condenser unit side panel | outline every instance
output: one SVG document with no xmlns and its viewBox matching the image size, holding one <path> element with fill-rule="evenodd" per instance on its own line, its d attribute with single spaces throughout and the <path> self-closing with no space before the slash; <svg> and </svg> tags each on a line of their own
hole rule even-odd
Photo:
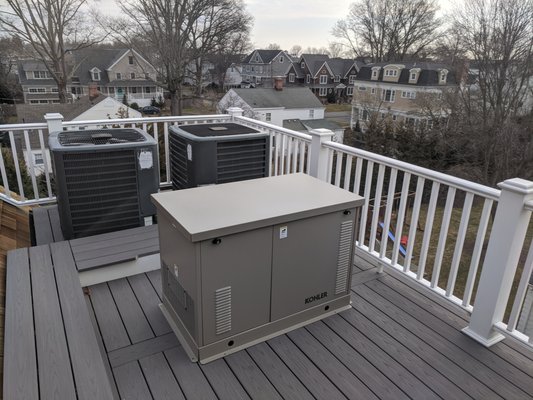
<svg viewBox="0 0 533 400">
<path fill-rule="evenodd" d="M 188 167 L 192 172 L 194 177 L 192 182 L 194 186 L 210 185 L 215 183 L 216 179 L 216 156 L 217 147 L 216 142 L 210 141 L 206 142 L 192 142 L 192 156 L 193 160 L 189 162 Z"/>
<path fill-rule="evenodd" d="M 54 176 L 56 182 L 56 192 L 58 207 L 58 211 L 61 223 L 61 228 L 65 238 L 72 238 L 74 234 L 70 214 L 70 206 L 68 192 L 64 184 L 59 184 L 59 182 L 66 182 L 65 172 L 62 154 L 61 152 L 52 152 L 52 157 Z"/>
<path fill-rule="evenodd" d="M 288 222 L 274 226 L 273 235 L 272 287 L 271 321 L 274 321 L 317 305 L 328 302 L 347 293 L 347 283 L 351 270 L 351 247 L 355 208 L 346 212 L 341 211 Z"/>
<path fill-rule="evenodd" d="M 191 242 L 178 231 L 164 215 L 159 214 L 158 227 L 159 232 L 162 282 L 163 292 L 165 296 L 169 301 L 180 320 L 197 343 L 199 343 L 200 335 L 198 324 L 197 315 L 200 315 L 200 305 L 197 300 L 200 295 L 200 289 L 198 285 L 199 276 L 198 271 L 197 245 Z"/>
<path fill-rule="evenodd" d="M 203 345 L 207 345 L 255 327 L 270 322 L 270 295 L 272 243 L 272 226 L 255 230 L 208 240 L 201 242 L 202 278 L 203 330 Z"/>
</svg>

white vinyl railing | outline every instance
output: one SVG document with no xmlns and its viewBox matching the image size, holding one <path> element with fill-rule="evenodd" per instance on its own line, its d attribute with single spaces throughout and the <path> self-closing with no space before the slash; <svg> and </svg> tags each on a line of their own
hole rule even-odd
<svg viewBox="0 0 533 400">
<path fill-rule="evenodd" d="M 145 118 L 63 122 L 59 114 L 46 116 L 47 124 L 0 125 L 0 132 L 5 132 L 0 160 L 0 171 L 4 187 L 0 191 L 0 199 L 19 205 L 45 204 L 54 201 L 53 178 L 46 142 L 48 131 L 128 127 L 138 127 L 152 135 L 158 142 L 161 166 L 161 187 L 171 185 L 169 165 L 169 127 L 175 125 L 221 122 L 235 122 L 270 134 L 269 176 L 303 172 L 360 195 L 365 199 L 355 240 L 357 255 L 377 266 L 380 271 L 385 267 L 392 268 L 472 313 L 470 325 L 463 331 L 488 347 L 508 334 L 527 343 L 533 342 L 533 321 L 530 333 L 520 327 L 525 314 L 524 304 L 532 305 L 530 315 L 533 320 L 533 286 L 529 284 L 533 268 L 533 248 L 530 222 L 533 209 L 533 182 L 515 179 L 503 182 L 498 190 L 397 160 L 333 142 L 333 132 L 321 128 L 307 134 L 293 131 L 242 116 L 242 109 L 230 108 L 226 115 Z M 43 154 L 40 175 L 31 155 L 35 150 Z"/>
</svg>

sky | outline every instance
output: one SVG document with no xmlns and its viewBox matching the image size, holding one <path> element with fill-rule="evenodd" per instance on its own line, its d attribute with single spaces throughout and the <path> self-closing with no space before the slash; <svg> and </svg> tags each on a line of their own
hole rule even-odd
<svg viewBox="0 0 533 400">
<path fill-rule="evenodd" d="M 353 0 L 245 0 L 247 9 L 254 17 L 254 21 L 251 40 L 254 48 L 264 48 L 271 43 L 277 43 L 285 50 L 290 50 L 293 45 L 300 45 L 304 49 L 308 47 L 327 47 L 335 38 L 330 33 L 337 20 L 346 17 L 349 7 Z M 114 0 L 103 0 L 98 4 L 98 8 L 105 13 L 120 14 Z M 441 0 L 441 7 L 444 12 L 449 8 L 449 0 Z"/>
</svg>

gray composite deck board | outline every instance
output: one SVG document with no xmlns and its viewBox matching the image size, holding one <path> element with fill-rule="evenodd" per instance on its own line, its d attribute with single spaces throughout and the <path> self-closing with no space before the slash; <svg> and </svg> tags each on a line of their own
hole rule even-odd
<svg viewBox="0 0 533 400">
<path fill-rule="evenodd" d="M 344 366 L 336 357 L 305 329 L 299 329 L 288 334 L 289 337 L 319 368 L 348 399 L 378 399 L 378 397 L 367 387 L 363 381 Z"/>
<path fill-rule="evenodd" d="M 127 279 L 116 279 L 118 280 L 109 281 L 108 284 L 119 312 L 129 337 L 132 344 L 138 343 L 154 337 L 154 334 L 145 316 Z"/>
<path fill-rule="evenodd" d="M 53 206 L 48 208 L 48 211 L 50 223 L 54 240 L 54 242 L 58 242 L 63 241 L 65 240 L 61 229 L 60 220 L 59 214 L 57 206 Z"/>
<path fill-rule="evenodd" d="M 139 257 L 159 253 L 159 248 L 158 239 L 151 239 L 145 242 L 129 244 L 119 247 L 115 247 L 108 249 L 111 254 L 102 256 L 97 256 L 93 258 L 84 260 L 77 260 L 76 264 L 79 271 L 85 271 L 105 266 L 135 259 Z M 99 254 L 96 250 L 93 254 Z M 120 252 L 116 250 L 120 248 Z"/>
<path fill-rule="evenodd" d="M 167 333 L 167 334 L 132 345 L 121 348 L 108 353 L 109 362 L 112 367 L 116 367 L 160 352 L 179 346 L 179 343 L 174 333 Z"/>
<path fill-rule="evenodd" d="M 143 311 L 150 325 L 156 336 L 160 336 L 171 332 L 170 326 L 164 317 L 158 305 L 159 301 L 159 296 L 155 289 L 145 274 L 139 274 L 127 278 Z"/>
<path fill-rule="evenodd" d="M 356 274 L 352 274 L 351 287 L 353 288 L 357 286 L 366 282 L 380 278 L 382 275 L 375 270 L 377 269 L 373 269 L 369 270 L 365 270 Z"/>
<path fill-rule="evenodd" d="M 6 281 L 4 356 L 3 398 L 7 400 L 20 398 L 31 400 L 39 398 L 38 385 L 36 352 L 34 336 L 33 314 L 28 252 L 27 249 L 19 249 L 8 252 L 7 256 Z"/>
<path fill-rule="evenodd" d="M 359 294 L 370 303 L 362 302 L 357 302 L 354 306 L 360 311 L 365 308 L 365 315 L 378 315 L 382 313 L 387 315 L 387 317 L 381 316 L 381 320 L 387 327 L 397 327 L 396 324 L 400 325 L 405 328 L 406 334 L 416 336 L 443 355 L 448 358 L 465 371 L 466 376 L 470 375 L 504 398 L 531 398 L 530 395 L 519 389 L 501 376 L 467 353 L 463 352 L 460 348 L 443 336 L 420 323 L 408 314 L 404 312 L 396 305 L 382 298 L 367 287 L 364 287 L 359 289 Z M 426 352 L 426 356 L 430 356 L 433 352 Z M 376 321 L 375 317 L 372 321 Z M 412 328 L 416 325 L 416 329 Z"/>
<path fill-rule="evenodd" d="M 279 358 L 266 343 L 261 343 L 248 349 L 248 353 L 281 395 L 285 399 L 303 400 L 314 399 L 312 395 L 283 362 Z"/>
<path fill-rule="evenodd" d="M 155 270 L 147 273 L 146 274 L 152 285 L 156 291 L 160 299 L 161 299 L 162 291 L 162 283 L 161 270 Z"/>
<path fill-rule="evenodd" d="M 50 244 L 51 253 L 54 264 L 57 288 L 60 300 L 66 337 L 70 351 L 70 359 L 76 386 L 77 395 L 79 400 L 92 399 L 113 399 L 113 392 L 107 376 L 102 357 L 80 284 L 69 245 L 65 242 Z"/>
<path fill-rule="evenodd" d="M 134 361 L 127 364 L 122 365 L 113 369 L 114 374 L 121 399 L 136 400 L 149 400 L 153 399 L 138 362 Z"/>
<path fill-rule="evenodd" d="M 489 349 L 465 336 L 459 329 L 467 325 L 465 323 L 455 328 L 445 323 L 440 319 L 425 310 L 417 304 L 407 300 L 401 295 L 381 283 L 377 282 L 373 284 L 369 284 L 370 287 L 378 287 L 380 294 L 396 304 L 401 304 L 402 309 L 435 331 L 439 332 L 449 340 L 451 340 L 463 351 L 469 354 L 484 364 L 487 368 L 491 368 L 506 379 L 527 392 L 531 392 L 533 388 L 533 378 L 521 370 L 494 353 L 494 349 Z M 500 345 L 497 344 L 492 347 Z"/>
<path fill-rule="evenodd" d="M 220 400 L 249 400 L 250 398 L 227 364 L 224 359 L 219 359 L 204 365 L 199 365 L 211 386 Z"/>
<path fill-rule="evenodd" d="M 34 316 L 37 357 L 39 361 L 39 387 L 41 399 L 75 398 L 75 389 L 61 312 L 52 262 L 48 245 L 29 248 L 31 271 L 31 279 L 34 302 Z"/>
<path fill-rule="evenodd" d="M 237 378 L 241 383 L 247 392 L 253 399 L 266 400 L 282 400 L 282 397 L 246 351 L 240 351 L 226 357 L 226 361 Z"/>
<path fill-rule="evenodd" d="M 91 302 L 93 307 L 100 332 L 105 347 L 108 352 L 127 346 L 131 344 L 125 328 L 110 291 L 107 283 L 102 283 L 89 287 Z"/>
<path fill-rule="evenodd" d="M 97 251 L 102 255 L 112 254 L 111 247 L 120 246 L 131 243 L 137 243 L 145 240 L 158 239 L 158 234 L 157 225 L 152 225 L 152 226 L 132 228 L 125 230 L 97 235 L 71 240 L 71 244 L 73 248 L 73 252 L 77 258 L 83 260 L 92 258 L 93 256 L 92 252 Z"/>
<path fill-rule="evenodd" d="M 141 368 L 154 400 L 186 400 L 163 354 L 162 353 L 158 353 L 143 358 L 139 360 Z"/>
<path fill-rule="evenodd" d="M 47 207 L 37 207 L 33 209 L 33 221 L 35 233 L 35 239 L 37 245 L 43 245 L 55 242 L 54 241 L 54 237 L 51 225 Z"/>
</svg>

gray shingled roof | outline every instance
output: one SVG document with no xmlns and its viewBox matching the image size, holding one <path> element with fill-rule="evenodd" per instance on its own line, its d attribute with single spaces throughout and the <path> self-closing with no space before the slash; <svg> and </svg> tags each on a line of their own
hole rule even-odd
<svg viewBox="0 0 533 400">
<path fill-rule="evenodd" d="M 257 49 L 259 50 L 255 50 L 250 54 L 243 60 L 243 63 L 250 63 L 252 57 L 257 51 L 262 60 L 262 62 L 266 64 L 271 62 L 282 50 L 267 50 Z"/>
<path fill-rule="evenodd" d="M 448 71 L 446 85 L 456 85 L 456 81 L 454 72 L 451 67 L 440 63 L 418 62 L 388 62 L 384 63 L 375 63 L 362 65 L 356 78 L 357 81 L 371 81 L 372 67 L 380 66 L 381 67 L 379 76 L 377 82 L 382 82 L 383 76 L 383 67 L 393 64 L 398 64 L 406 66 L 401 70 L 398 82 L 387 82 L 387 84 L 401 84 L 417 86 L 439 86 L 438 70 L 443 69 L 447 69 Z M 419 78 L 416 84 L 409 84 L 409 70 L 413 68 L 419 68 L 421 69 Z"/>
<path fill-rule="evenodd" d="M 313 129 L 328 129 L 333 131 L 335 130 L 342 129 L 342 127 L 336 123 L 326 119 L 316 119 L 308 120 L 292 119 L 283 120 L 283 128 L 284 128 L 296 131 L 301 131 L 306 132 Z"/>
<path fill-rule="evenodd" d="M 316 75 L 316 74 L 325 61 L 329 60 L 329 56 L 325 54 L 303 54 L 302 53 L 301 58 L 303 58 L 307 66 L 310 71 L 312 76 Z"/>
<path fill-rule="evenodd" d="M 308 87 L 291 87 L 289 88 L 285 88 L 281 91 L 268 88 L 240 89 L 231 89 L 240 97 L 252 108 L 264 108 L 283 107 L 291 109 L 304 108 L 324 108 L 324 106 Z"/>
<path fill-rule="evenodd" d="M 59 113 L 63 115 L 65 121 L 70 121 L 100 102 L 107 98 L 107 96 L 100 94 L 99 96 L 91 100 L 88 96 L 84 96 L 75 102 L 67 104 L 20 104 L 16 105 L 17 117 L 19 123 L 36 123 L 45 122 L 44 115 L 47 113 Z"/>
</svg>

